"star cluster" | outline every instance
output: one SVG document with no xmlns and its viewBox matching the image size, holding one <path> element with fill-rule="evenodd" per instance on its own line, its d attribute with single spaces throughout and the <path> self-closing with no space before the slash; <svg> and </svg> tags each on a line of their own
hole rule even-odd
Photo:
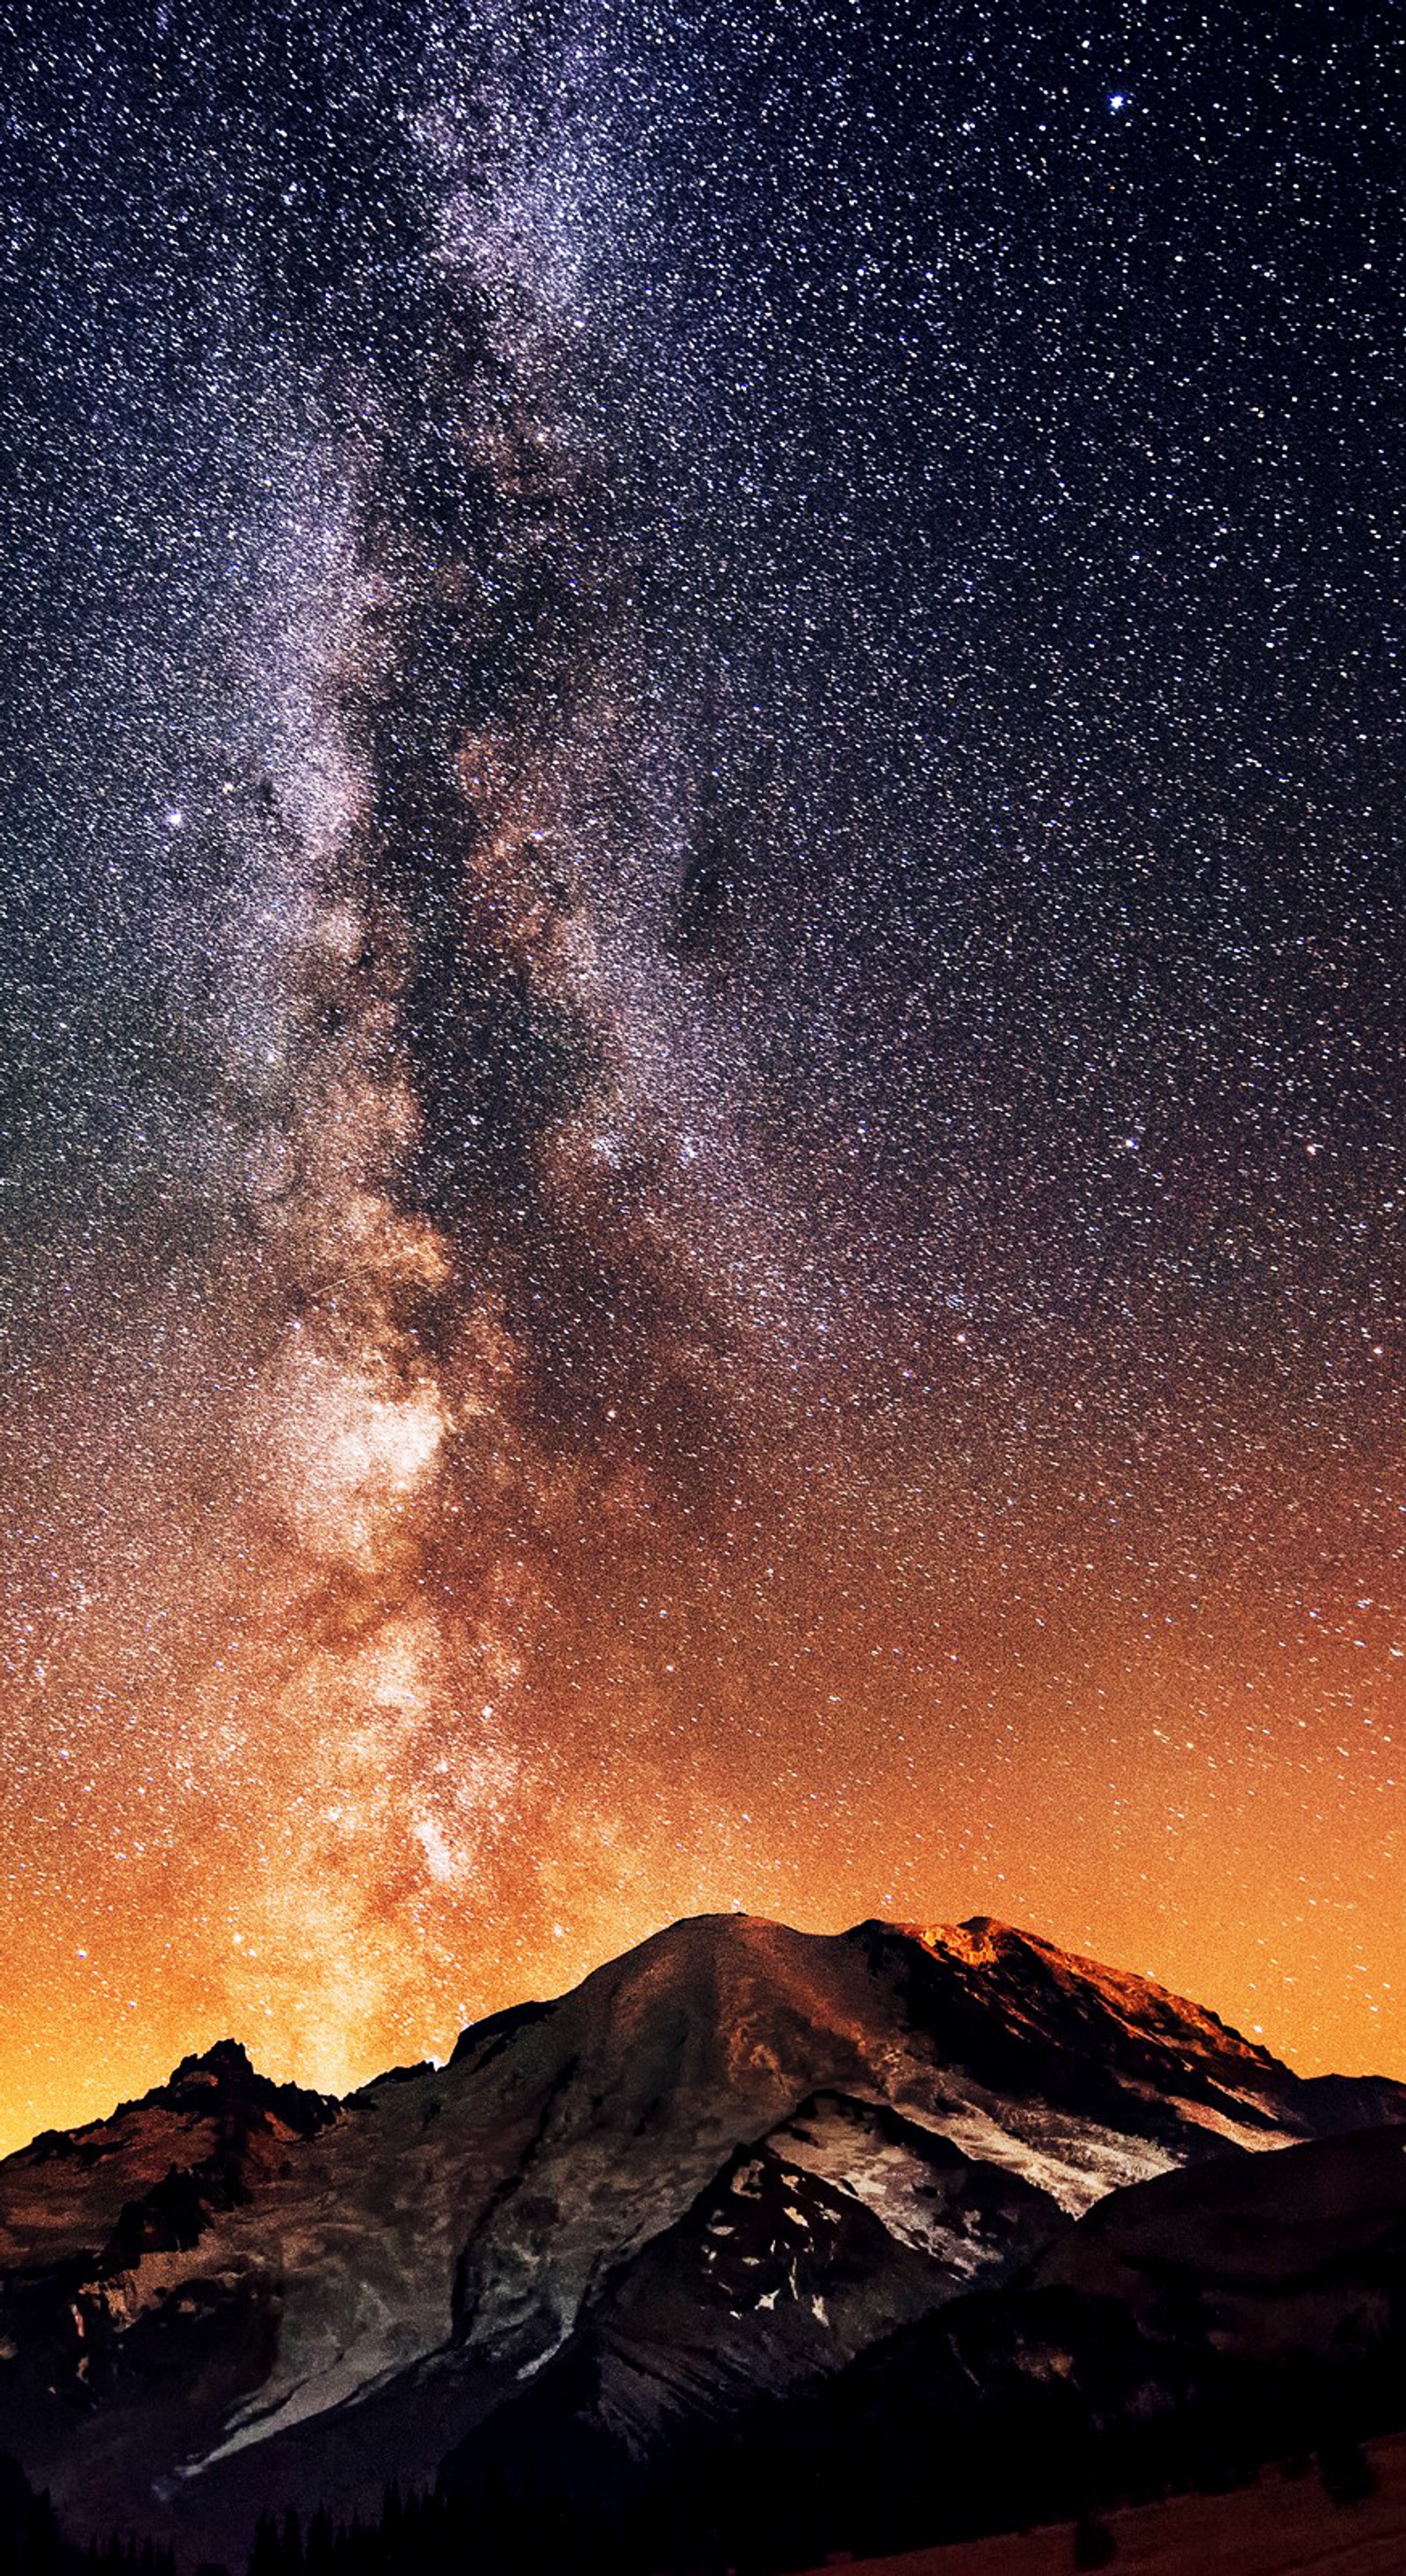
<svg viewBox="0 0 1406 2576">
<path fill-rule="evenodd" d="M 1301 2061 L 1406 2065 L 1398 1832 L 1406 1629 L 1401 1421 L 1406 1078 L 1401 1027 L 1401 40 L 1385 12 L 751 6 L 411 6 L 404 0 L 38 11 L 12 0 L 7 120 L 3 778 L 6 1824 L 4 2077 L 14 2139 L 157 2076 L 180 2051 L 233 2027 L 274 2071 L 341 2086 L 690 1909 L 737 1904 L 814 1924 L 990 1910 L 1188 1988 Z"/>
</svg>

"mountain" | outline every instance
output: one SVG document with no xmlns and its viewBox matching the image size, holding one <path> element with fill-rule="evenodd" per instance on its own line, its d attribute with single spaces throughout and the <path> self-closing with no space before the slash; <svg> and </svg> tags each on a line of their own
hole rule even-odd
<svg viewBox="0 0 1406 2576">
<path fill-rule="evenodd" d="M 83 2130 L 46 2136 L 0 2166 L 0 2438 L 80 2537 L 124 2525 L 175 2540 L 189 2557 L 237 2554 L 263 2507 L 374 2504 L 385 2479 L 474 2478 L 478 2427 L 501 2467 L 547 2432 L 590 2491 L 604 2463 L 636 2475 L 820 2375 L 858 2369 L 877 2345 L 1038 2266 L 1106 2194 L 1174 2170 L 1334 2133 L 1361 2117 L 1406 2119 L 1406 2090 L 1373 2079 L 1304 2081 L 1196 2006 L 984 1918 L 930 1933 L 871 1921 L 833 1938 L 728 1915 L 676 1923 L 554 2003 L 525 2005 L 469 2029 L 446 2066 L 394 2071 L 340 2103 L 259 2077 L 232 2042 L 183 2063 L 164 2087 Z"/>
<path fill-rule="evenodd" d="M 838 2551 L 876 2557 L 988 2531 L 1045 2524 L 1159 2494 L 1236 2488 L 1271 2459 L 1318 2471 L 1330 2494 L 1349 2501 L 1366 2491 L 1363 2438 L 1406 2425 L 1406 2141 L 1397 2125 L 1297 2145 L 1274 2155 L 1182 2169 L 1108 2195 L 1006 2287 L 961 2298 L 882 2339 L 846 2367 L 734 2422 L 725 2443 L 697 2438 L 684 2454 L 606 2467 L 598 2447 L 591 2493 L 576 2478 L 575 2512 L 619 2522 L 616 2566 L 671 2564 L 680 2538 L 710 2530 L 721 2564 L 742 2554 L 759 2567 L 816 2563 Z M 582 2451 L 577 2427 L 547 2428 L 539 2412 L 534 2510 L 548 2507 L 541 2465 Z M 467 2505 L 489 2484 L 481 2446 L 469 2440 L 454 2466 Z M 492 2485 L 525 2454 L 499 2436 Z"/>
</svg>

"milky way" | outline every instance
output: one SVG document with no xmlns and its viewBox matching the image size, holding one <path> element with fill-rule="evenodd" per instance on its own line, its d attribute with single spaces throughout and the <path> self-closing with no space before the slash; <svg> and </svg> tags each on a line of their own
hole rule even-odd
<svg viewBox="0 0 1406 2576">
<path fill-rule="evenodd" d="M 1401 1028 L 1401 48 L 1384 15 L 1244 14 L 613 8 L 10 12 L 4 581 L 6 1581 L 6 2134 L 97 2107 L 226 2028 L 276 2072 L 341 2086 L 689 1910 L 738 1904 L 814 1925 L 990 1910 L 1187 1987 L 1301 2061 L 1406 2066 L 1397 1747 L 1406 1660 L 1400 1395 L 1406 1085 Z"/>
</svg>

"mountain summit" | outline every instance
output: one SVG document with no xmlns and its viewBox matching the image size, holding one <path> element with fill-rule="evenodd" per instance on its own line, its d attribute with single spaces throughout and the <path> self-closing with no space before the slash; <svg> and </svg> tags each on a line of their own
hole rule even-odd
<svg viewBox="0 0 1406 2576">
<path fill-rule="evenodd" d="M 428 2483 L 524 2388 L 588 2368 L 599 2418 L 632 2456 L 645 2456 L 685 2428 L 849 2364 L 884 2336 L 1033 2263 L 1102 2195 L 1178 2167 L 1310 2139 L 1370 2120 L 1406 2120 L 1406 2089 L 1380 2081 L 1304 2080 L 1193 2004 L 984 1917 L 931 1931 L 870 1920 L 834 1937 L 732 1914 L 679 1921 L 552 2002 L 498 2014 L 464 2033 L 449 2064 L 384 2076 L 340 2103 L 259 2077 L 233 2041 L 183 2061 L 166 2085 L 85 2129 L 47 2134 L 0 2166 L 0 2438 L 81 2534 L 125 2525 L 173 2538 L 193 2556 L 239 2550 L 256 2509 L 373 2501 L 386 2477 Z"/>
</svg>

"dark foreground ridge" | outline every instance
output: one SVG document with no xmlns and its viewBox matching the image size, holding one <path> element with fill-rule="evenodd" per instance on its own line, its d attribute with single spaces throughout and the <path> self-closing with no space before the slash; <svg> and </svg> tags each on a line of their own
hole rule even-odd
<svg viewBox="0 0 1406 2576">
<path fill-rule="evenodd" d="M 116 2531 L 136 2564 L 336 2575 L 475 2567 L 488 2576 L 536 2576 L 567 2562 L 635 2571 L 799 2566 L 1099 2510 L 1126 2498 L 1245 2477 L 1261 2460 L 1311 2454 L 1347 2489 L 1362 2438 L 1406 2421 L 1406 2090 L 1381 2079 L 1303 2079 L 1193 2004 L 984 1918 L 931 1932 L 870 1921 L 833 1938 L 733 1915 L 677 1923 L 552 2004 L 518 2007 L 464 2033 L 448 2066 L 402 2069 L 341 2102 L 266 2081 L 225 2041 L 107 2120 L 41 2140 L 0 2166 L 0 2431 L 34 2566 L 80 2567 Z"/>
</svg>

